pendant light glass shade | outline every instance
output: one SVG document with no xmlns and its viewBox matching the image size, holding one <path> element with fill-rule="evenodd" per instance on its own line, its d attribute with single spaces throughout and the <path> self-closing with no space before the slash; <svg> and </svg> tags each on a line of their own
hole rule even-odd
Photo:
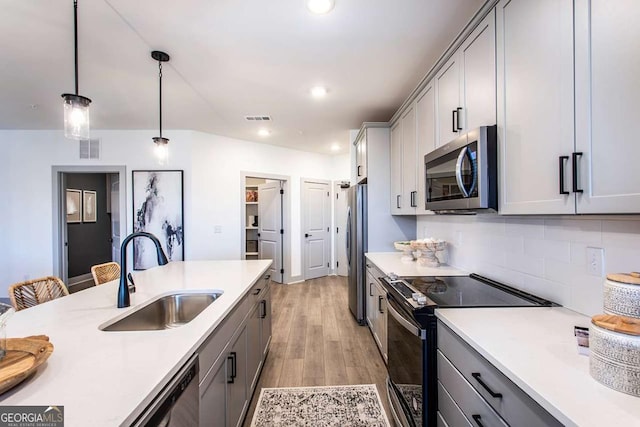
<svg viewBox="0 0 640 427">
<path fill-rule="evenodd" d="M 64 129 L 65 137 L 67 138 L 79 140 L 88 140 L 90 137 L 90 125 L 89 106 L 91 102 L 90 99 L 79 95 L 69 94 L 63 94 L 64 122 Z"/>
<path fill-rule="evenodd" d="M 157 159 L 159 165 L 163 166 L 168 163 L 169 154 L 168 145 L 169 139 L 161 137 L 152 137 L 155 144 L 154 152 Z"/>
</svg>

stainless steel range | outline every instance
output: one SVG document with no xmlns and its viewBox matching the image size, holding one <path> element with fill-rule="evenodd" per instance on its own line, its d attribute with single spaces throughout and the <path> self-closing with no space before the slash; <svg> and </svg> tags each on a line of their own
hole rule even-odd
<svg viewBox="0 0 640 427">
<path fill-rule="evenodd" d="M 518 290 L 475 274 L 469 276 L 449 277 L 409 277 L 399 278 L 391 273 L 390 276 L 381 278 L 388 293 L 388 377 L 387 384 L 389 400 L 396 422 L 402 426 L 419 427 L 423 426 L 435 427 L 437 415 L 437 376 L 436 353 L 437 345 L 435 308 L 493 307 L 517 307 L 552 306 L 557 304 Z"/>
</svg>

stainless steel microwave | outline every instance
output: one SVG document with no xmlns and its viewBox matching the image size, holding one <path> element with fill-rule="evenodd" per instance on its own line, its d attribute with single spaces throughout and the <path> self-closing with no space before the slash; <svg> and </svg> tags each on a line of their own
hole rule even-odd
<svg viewBox="0 0 640 427">
<path fill-rule="evenodd" d="M 426 203 L 426 209 L 436 211 L 447 211 L 489 209 L 497 211 L 498 206 L 497 195 L 497 146 L 496 125 L 481 127 L 462 135 L 449 143 L 425 155 Z"/>
</svg>

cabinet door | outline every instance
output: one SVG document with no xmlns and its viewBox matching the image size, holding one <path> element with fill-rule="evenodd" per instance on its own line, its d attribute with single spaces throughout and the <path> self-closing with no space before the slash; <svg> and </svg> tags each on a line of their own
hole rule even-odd
<svg viewBox="0 0 640 427">
<path fill-rule="evenodd" d="M 271 292 L 269 287 L 265 293 L 261 302 L 261 328 L 260 337 L 261 347 L 262 363 L 268 352 L 272 334 L 272 325 L 271 302 Z"/>
<path fill-rule="evenodd" d="M 496 124 L 496 57 L 495 52 L 496 48 L 495 31 L 495 12 L 493 9 L 489 14 L 470 35 L 460 48 L 460 60 L 462 84 L 461 91 L 463 108 L 459 114 L 460 127 L 466 132 L 482 126 L 488 126 Z"/>
<path fill-rule="evenodd" d="M 574 147 L 573 70 L 573 13 L 571 0 L 501 0 L 497 7 L 497 73 L 499 158 L 500 190 L 500 214 L 558 214 L 575 212 L 575 197 L 571 194 L 560 194 L 560 172 L 564 171 L 565 186 L 568 191 L 571 165 L 566 161 L 560 162 L 561 156 L 570 156 Z"/>
<path fill-rule="evenodd" d="M 604 0 L 576 1 L 576 151 L 583 153 L 578 162 L 579 189 L 583 189 L 583 193 L 577 194 L 577 213 L 640 213 L 640 170 L 637 160 L 640 156 L 640 146 L 637 142 L 635 124 L 640 113 L 640 85 L 637 80 L 640 75 L 640 18 L 640 3 L 636 0 L 617 0 L 613 2 Z"/>
<path fill-rule="evenodd" d="M 402 123 L 400 119 L 391 129 L 390 159 L 391 175 L 391 198 L 390 202 L 391 214 L 400 214 L 403 206 L 405 202 L 402 198 Z"/>
<path fill-rule="evenodd" d="M 416 111 L 417 167 L 417 203 L 416 214 L 422 214 L 431 212 L 425 209 L 426 195 L 426 180 L 424 156 L 435 149 L 435 100 L 433 83 L 429 83 L 417 99 L 416 106 Z"/>
<path fill-rule="evenodd" d="M 383 355 L 384 360 L 387 361 L 387 352 L 388 348 L 387 333 L 387 295 L 384 287 L 377 283 L 378 291 L 379 305 L 378 318 L 377 325 L 379 329 L 378 332 L 380 344 L 381 351 Z"/>
<path fill-rule="evenodd" d="M 461 128 L 461 124 L 458 119 L 458 110 L 461 106 L 460 99 L 460 76 L 458 55 L 454 55 L 442 68 L 435 77 L 436 91 L 437 127 L 437 146 L 443 145 L 458 137 Z"/>
<path fill-rule="evenodd" d="M 261 303 L 259 303 L 254 306 L 249 315 L 247 322 L 247 362 L 248 384 L 250 391 L 254 387 L 258 379 L 258 372 L 262 358 L 262 352 L 260 335 L 261 331 Z"/>
<path fill-rule="evenodd" d="M 247 395 L 247 325 L 245 322 L 238 330 L 232 339 L 230 349 L 228 353 L 228 365 L 227 376 L 228 380 L 227 423 L 227 427 L 236 427 L 241 425 L 243 415 L 248 404 Z"/>
<path fill-rule="evenodd" d="M 357 182 L 361 182 L 365 180 L 367 176 L 367 144 L 366 131 L 364 131 L 356 146 L 357 162 L 356 175 L 357 173 Z"/>
<path fill-rule="evenodd" d="M 225 353 L 223 353 L 214 364 L 208 374 L 204 379 L 200 386 L 200 401 L 199 406 L 200 420 L 199 424 L 201 427 L 222 426 L 226 425 L 225 422 L 227 399 L 227 383 L 228 379 L 227 368 L 230 367 Z"/>
<path fill-rule="evenodd" d="M 366 278 L 366 315 L 367 323 L 371 331 L 375 334 L 376 312 L 376 281 L 369 271 L 367 271 Z"/>
<path fill-rule="evenodd" d="M 416 148 L 416 120 L 415 109 L 412 105 L 403 115 L 401 119 L 402 123 L 402 196 L 403 203 L 401 213 L 406 214 L 415 214 L 415 209 L 417 205 L 417 192 L 416 173 L 417 169 Z"/>
</svg>

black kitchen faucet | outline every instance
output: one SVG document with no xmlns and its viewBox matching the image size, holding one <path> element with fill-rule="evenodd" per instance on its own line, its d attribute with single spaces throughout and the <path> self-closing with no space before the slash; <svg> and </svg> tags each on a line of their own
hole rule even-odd
<svg viewBox="0 0 640 427">
<path fill-rule="evenodd" d="M 157 261 L 159 265 L 165 265 L 169 262 L 166 255 L 163 250 L 159 241 L 153 234 L 146 232 L 136 232 L 127 236 L 123 241 L 121 245 L 121 261 L 122 265 L 118 293 L 118 301 L 117 308 L 130 307 L 130 296 L 129 287 L 127 281 L 127 265 L 126 248 L 129 242 L 135 238 L 140 237 L 147 237 L 153 242 L 156 248 L 157 256 Z"/>
</svg>

